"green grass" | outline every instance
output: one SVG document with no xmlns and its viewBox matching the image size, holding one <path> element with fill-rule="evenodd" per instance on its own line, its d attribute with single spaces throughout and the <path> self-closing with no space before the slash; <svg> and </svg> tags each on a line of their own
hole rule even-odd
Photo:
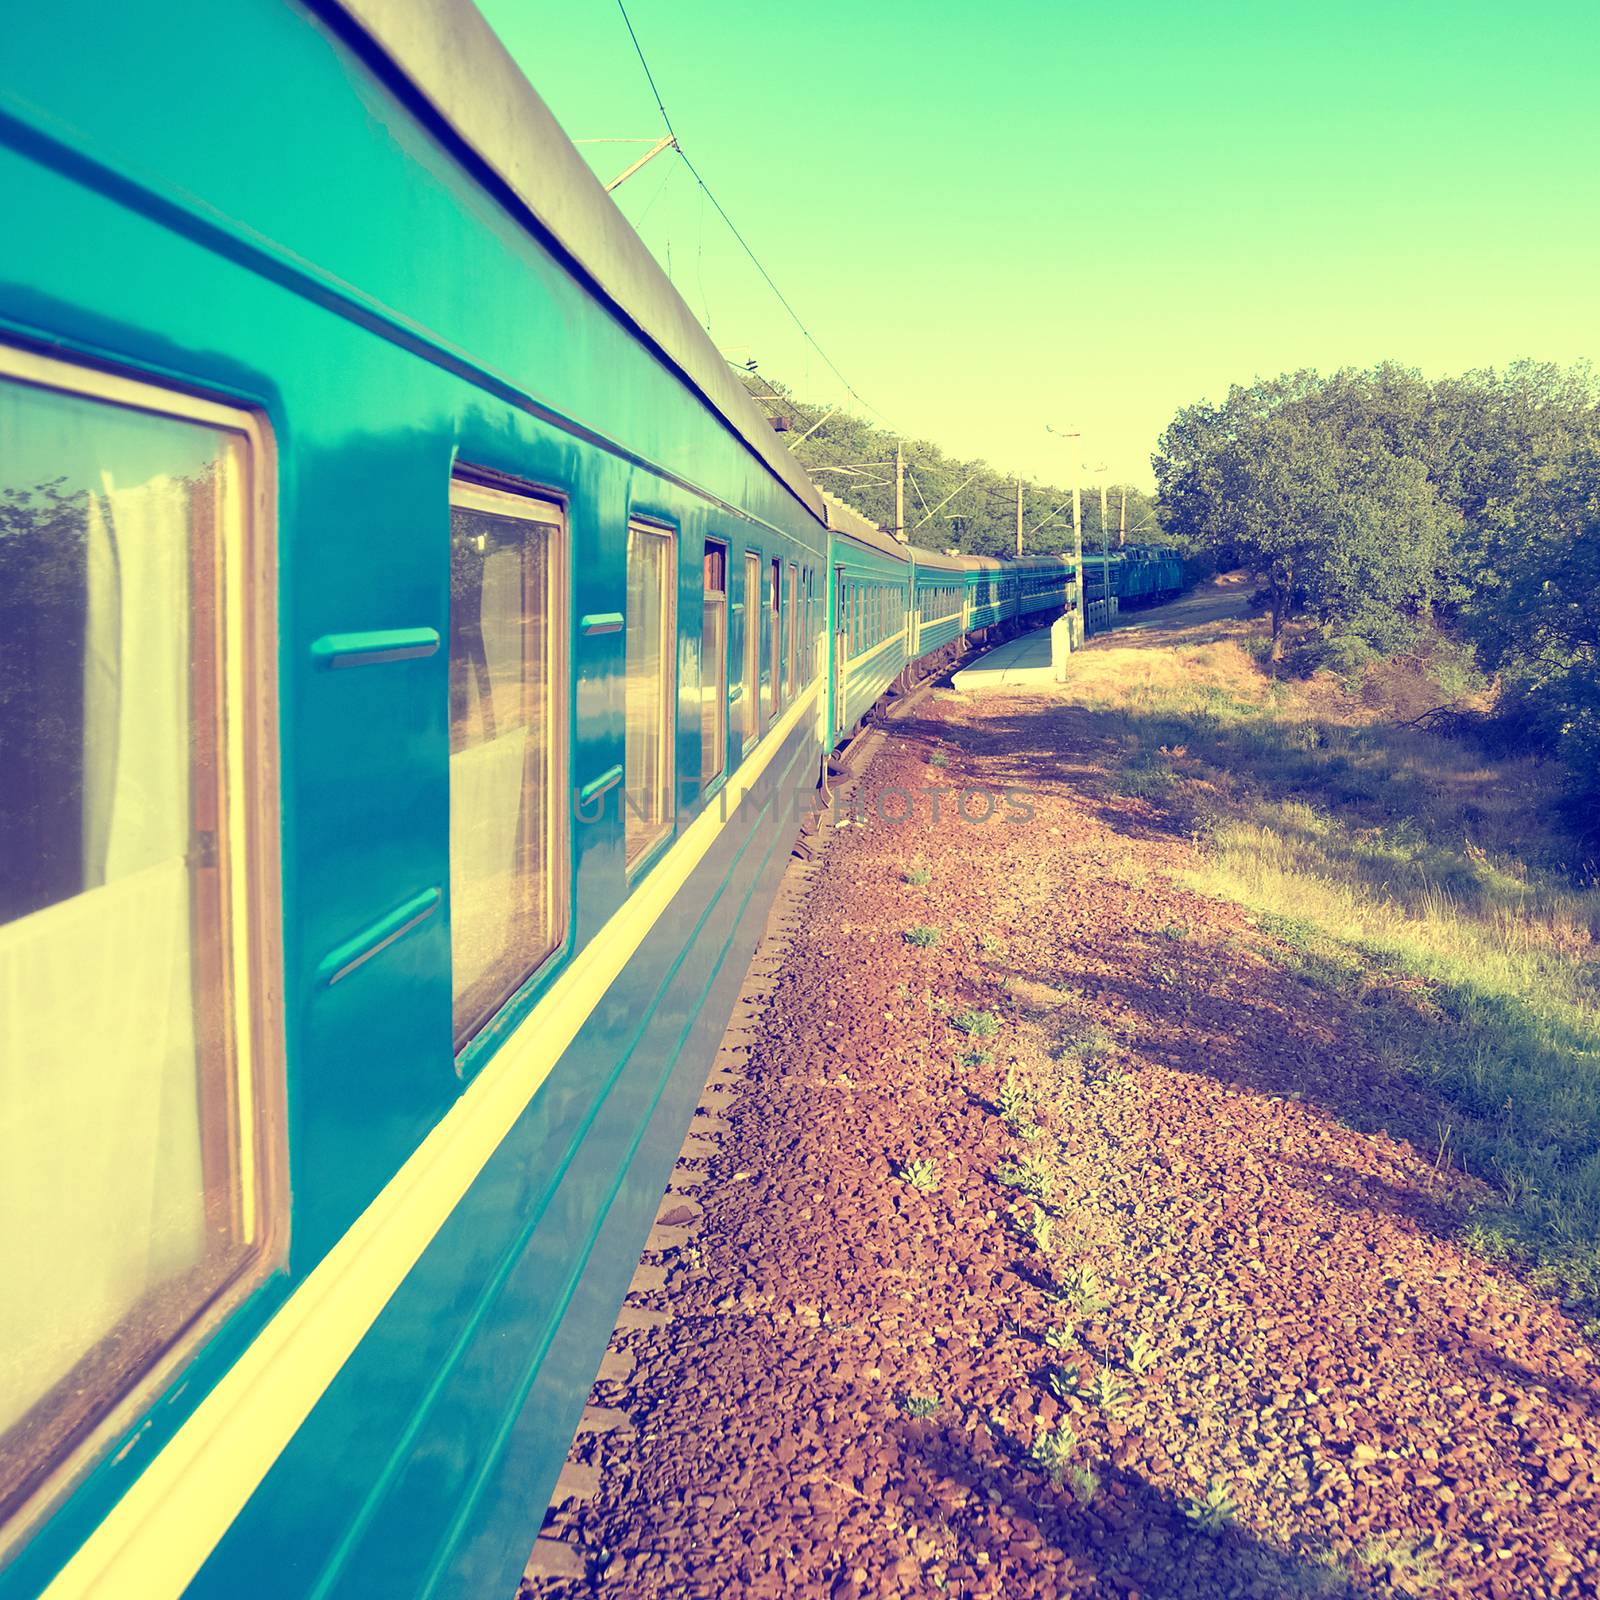
<svg viewBox="0 0 1600 1600">
<path fill-rule="evenodd" d="M 953 1027 L 970 1037 L 983 1038 L 995 1036 L 999 1029 L 999 1020 L 993 1013 L 969 1009 L 956 1014 L 950 1019 Z"/>
<path fill-rule="evenodd" d="M 1036 1437 L 1029 1452 L 1032 1462 L 1047 1472 L 1054 1484 L 1059 1487 L 1072 1464 L 1079 1446 L 1078 1436 L 1068 1424 L 1064 1422 L 1054 1428 L 1043 1432 Z"/>
<path fill-rule="evenodd" d="M 1377 1065 L 1421 1087 L 1427 1116 L 1415 1126 L 1389 1126 L 1435 1157 L 1486 1179 L 1496 1198 L 1475 1217 L 1468 1243 L 1529 1261 L 1587 1318 L 1600 1312 L 1600 891 L 1574 867 L 1572 845 L 1555 824 L 1551 780 L 1524 761 L 1489 761 L 1480 750 L 1318 700 L 1327 690 L 1270 683 L 1231 646 L 1205 646 L 1223 686 L 1192 670 L 1101 691 L 1095 701 L 1124 747 L 1122 793 L 1160 794 L 1173 822 L 1201 847 L 1188 885 L 1253 910 L 1265 953 L 1308 987 L 1313 1015 Z M 1160 750 L 1185 752 L 1180 772 Z"/>
<path fill-rule="evenodd" d="M 1164 797 L 1171 789 L 1176 781 L 1176 774 L 1166 759 L 1154 752 L 1142 750 L 1124 764 L 1114 781 L 1114 787 L 1121 793 L 1134 798 L 1149 799 Z"/>
<path fill-rule="evenodd" d="M 1191 878 L 1196 887 L 1228 895 L 1261 912 L 1260 927 L 1280 945 L 1279 958 L 1302 981 L 1340 1002 L 1347 1029 L 1382 1063 L 1433 1091 L 1442 1151 L 1493 1185 L 1499 1201 L 1478 1223 L 1478 1234 L 1549 1269 L 1567 1292 L 1600 1309 L 1600 1029 L 1593 933 L 1600 900 L 1505 860 L 1458 855 L 1405 832 L 1354 830 L 1340 818 L 1299 803 L 1264 804 L 1257 819 L 1224 822 L 1213 830 L 1205 863 Z M 1415 1143 L 1428 1143 L 1428 1129 L 1404 1128 Z"/>
<path fill-rule="evenodd" d="M 1443 1581 L 1444 1574 L 1432 1545 L 1424 1539 L 1396 1534 L 1385 1535 L 1375 1534 L 1367 1538 L 1356 1550 L 1357 1557 L 1363 1564 L 1376 1569 L 1386 1569 L 1394 1586 L 1401 1594 L 1419 1596 L 1429 1593 Z"/>
<path fill-rule="evenodd" d="M 1099 1026 L 1091 1026 L 1063 1041 L 1057 1050 L 1056 1059 L 1060 1064 L 1075 1064 L 1084 1069 L 1101 1066 L 1112 1057 L 1116 1045 L 1109 1032 Z"/>
<path fill-rule="evenodd" d="M 996 1177 L 1002 1183 L 1048 1206 L 1054 1194 L 1055 1173 L 1051 1163 L 1041 1155 L 1024 1155 L 1020 1160 L 1002 1163 L 996 1170 Z"/>
<path fill-rule="evenodd" d="M 903 936 L 906 943 L 917 948 L 928 948 L 937 944 L 941 936 L 940 929 L 925 925 L 918 925 L 904 931 Z"/>
<path fill-rule="evenodd" d="M 1034 1108 L 1033 1096 L 1027 1087 L 1019 1081 L 1013 1068 L 1009 1072 L 998 1093 L 996 1103 L 1003 1120 L 1014 1129 L 1031 1121 Z"/>
<path fill-rule="evenodd" d="M 1232 1497 L 1229 1487 L 1221 1480 L 1213 1479 L 1203 1496 L 1189 1498 L 1183 1503 L 1184 1514 L 1189 1523 L 1200 1532 L 1214 1536 L 1221 1534 L 1237 1520 L 1238 1508 Z"/>
<path fill-rule="evenodd" d="M 1100 1478 L 1092 1469 L 1080 1463 L 1069 1466 L 1065 1475 L 1067 1484 L 1077 1502 L 1084 1507 L 1093 1503 L 1098 1494 L 1100 1486 Z"/>
</svg>

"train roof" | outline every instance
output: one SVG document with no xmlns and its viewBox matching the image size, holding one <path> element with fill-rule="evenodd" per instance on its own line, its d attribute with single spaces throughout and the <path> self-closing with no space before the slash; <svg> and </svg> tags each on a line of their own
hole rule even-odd
<svg viewBox="0 0 1600 1600">
<path fill-rule="evenodd" d="M 1057 553 L 1032 555 L 1009 559 L 1006 564 L 1014 570 L 1034 568 L 1056 568 L 1064 561 L 1071 563 L 1073 558 L 1071 552 L 1063 551 Z"/>
<path fill-rule="evenodd" d="M 827 527 L 900 560 L 909 560 L 907 545 L 855 508 L 823 489 L 820 493 L 824 509 L 824 517 Z"/>
<path fill-rule="evenodd" d="M 471 0 L 325 0 L 347 16 L 461 140 L 494 172 L 626 321 L 655 346 L 816 518 L 826 520 L 822 497 L 805 470 L 776 437 L 769 421 L 731 371 L 721 354 Z"/>
</svg>

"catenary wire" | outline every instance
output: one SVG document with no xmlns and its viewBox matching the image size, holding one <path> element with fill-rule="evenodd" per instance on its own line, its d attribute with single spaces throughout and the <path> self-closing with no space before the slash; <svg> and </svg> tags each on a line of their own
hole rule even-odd
<svg viewBox="0 0 1600 1600">
<path fill-rule="evenodd" d="M 624 0 L 618 0 L 619 10 L 667 131 L 681 160 L 756 269 L 795 324 L 805 340 L 835 375 L 848 393 L 862 406 L 883 421 L 889 420 L 859 393 L 810 332 L 803 320 L 779 287 L 681 145 L 662 96 L 628 13 Z"/>
</svg>

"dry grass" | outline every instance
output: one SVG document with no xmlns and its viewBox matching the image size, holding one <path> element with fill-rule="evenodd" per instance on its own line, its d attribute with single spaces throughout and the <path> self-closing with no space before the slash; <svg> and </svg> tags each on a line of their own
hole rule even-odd
<svg viewBox="0 0 1600 1600">
<path fill-rule="evenodd" d="M 1318 988 L 1372 1052 L 1436 1092 L 1437 1129 L 1411 1131 L 1495 1185 L 1502 1203 L 1478 1219 L 1474 1238 L 1488 1250 L 1525 1253 L 1565 1289 L 1600 1312 L 1600 889 L 1573 878 L 1569 844 L 1553 823 L 1554 779 L 1532 763 L 1488 761 L 1473 745 L 1398 726 L 1386 694 L 1320 674 L 1305 683 L 1275 682 L 1260 669 L 1260 624 L 1232 623 L 1209 643 L 1086 652 L 1065 692 L 1099 715 L 1124 752 L 1115 787 L 1159 806 L 1201 846 L 1192 886 L 1252 908 L 1280 961 Z M 1407 679 L 1404 711 L 1445 698 L 1436 686 Z"/>
</svg>

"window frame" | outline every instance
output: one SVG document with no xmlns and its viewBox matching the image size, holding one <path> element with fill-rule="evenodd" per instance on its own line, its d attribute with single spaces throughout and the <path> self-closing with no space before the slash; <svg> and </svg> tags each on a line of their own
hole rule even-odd
<svg viewBox="0 0 1600 1600">
<path fill-rule="evenodd" d="M 782 615 L 781 597 L 782 579 L 782 558 L 774 555 L 769 561 L 766 581 L 767 585 L 768 633 L 766 660 L 769 688 L 767 712 L 768 726 L 775 722 L 783 707 L 782 690 Z"/>
<path fill-rule="evenodd" d="M 626 776 L 623 785 L 622 811 L 625 879 L 630 886 L 649 869 L 677 832 L 677 813 L 679 706 L 678 660 L 679 624 L 679 535 L 677 527 L 639 515 L 629 515 L 626 540 L 630 545 L 635 533 L 663 541 L 667 547 L 661 628 L 663 659 L 662 719 L 656 730 L 662 761 L 663 816 L 657 834 L 643 841 L 630 857 L 627 838 L 629 806 Z M 627 765 L 626 737 L 626 698 L 630 682 L 626 646 L 627 612 L 624 605 L 624 773 Z M 624 564 L 624 597 L 632 575 L 627 569 L 628 555 L 625 545 Z"/>
<path fill-rule="evenodd" d="M 784 612 L 784 703 L 790 704 L 798 692 L 799 682 L 798 654 L 798 624 L 799 570 L 797 561 L 791 559 L 786 566 L 786 580 Z"/>
<path fill-rule="evenodd" d="M 189 530 L 188 558 L 192 583 L 203 577 L 207 588 L 189 591 L 191 626 L 207 625 L 211 647 L 185 678 L 193 717 L 197 698 L 211 695 L 209 750 L 215 770 L 203 780 L 217 809 L 217 858 L 228 870 L 211 909 L 224 917 L 229 934 L 227 978 L 222 995 L 195 994 L 196 1036 L 215 1028 L 223 1040 L 225 1126 L 220 1136 L 236 1140 L 240 1182 L 227 1203 L 247 1216 L 257 1235 L 177 1316 L 158 1317 L 123 1378 L 115 1368 L 92 1375 L 98 1399 L 23 1471 L 9 1504 L 0 1510 L 0 1558 L 23 1542 L 152 1406 L 213 1335 L 284 1267 L 290 1236 L 281 867 L 276 441 L 265 411 L 198 395 L 180 387 L 0 342 L 0 380 L 236 435 L 241 456 L 237 522 L 218 522 L 208 543 Z M 34 1402 L 43 1405 L 93 1356 L 104 1356 L 130 1324 L 125 1319 L 106 1331 L 73 1369 Z M 211 1162 L 219 1134 L 200 1103 L 202 1162 Z M 186 804 L 203 803 L 192 743 Z M 250 1115 L 250 1138 L 240 1137 L 240 1121 Z M 195 949 L 191 955 L 214 962 L 218 953 Z M 206 1058 L 196 1053 L 196 1073 L 206 1072 Z"/>
<path fill-rule="evenodd" d="M 545 890 L 554 936 L 550 947 L 501 999 L 453 1046 L 458 1075 L 466 1076 L 467 1065 L 499 1041 L 506 1018 L 569 950 L 572 925 L 572 853 L 567 801 L 571 751 L 570 668 L 572 647 L 571 560 L 569 507 L 566 497 L 547 487 L 518 480 L 470 463 L 457 463 L 450 475 L 449 503 L 538 524 L 535 518 L 516 508 L 529 504 L 552 513 L 557 533 L 551 564 L 547 620 L 550 662 L 546 695 L 551 733 L 547 814 L 544 825 L 551 880 Z M 451 628 L 447 613 L 444 641 L 448 687 Z M 455 998 L 452 949 L 452 1036 Z"/>
<path fill-rule="evenodd" d="M 803 598 L 804 631 L 801 650 L 802 678 L 803 686 L 809 686 L 814 678 L 815 627 L 814 577 L 813 568 L 808 564 L 802 567 L 801 585 Z"/>
<path fill-rule="evenodd" d="M 742 657 L 743 686 L 742 695 L 747 704 L 743 720 L 741 755 L 752 749 L 760 737 L 762 724 L 761 687 L 761 669 L 762 582 L 763 560 L 759 549 L 747 548 L 743 558 L 744 582 Z"/>
<path fill-rule="evenodd" d="M 731 600 L 730 591 L 731 546 L 727 540 L 707 535 L 703 541 L 702 574 L 701 683 L 701 790 L 703 795 L 726 779 L 729 766 L 729 725 L 728 710 Z M 714 551 L 720 557 L 722 582 L 720 593 L 722 641 L 713 694 L 706 694 L 706 644 L 704 620 L 707 598 L 715 592 L 706 587 L 707 566 Z M 712 771 L 705 771 L 705 716 L 709 707 L 717 721 L 719 735 L 715 741 L 717 764 Z"/>
</svg>

